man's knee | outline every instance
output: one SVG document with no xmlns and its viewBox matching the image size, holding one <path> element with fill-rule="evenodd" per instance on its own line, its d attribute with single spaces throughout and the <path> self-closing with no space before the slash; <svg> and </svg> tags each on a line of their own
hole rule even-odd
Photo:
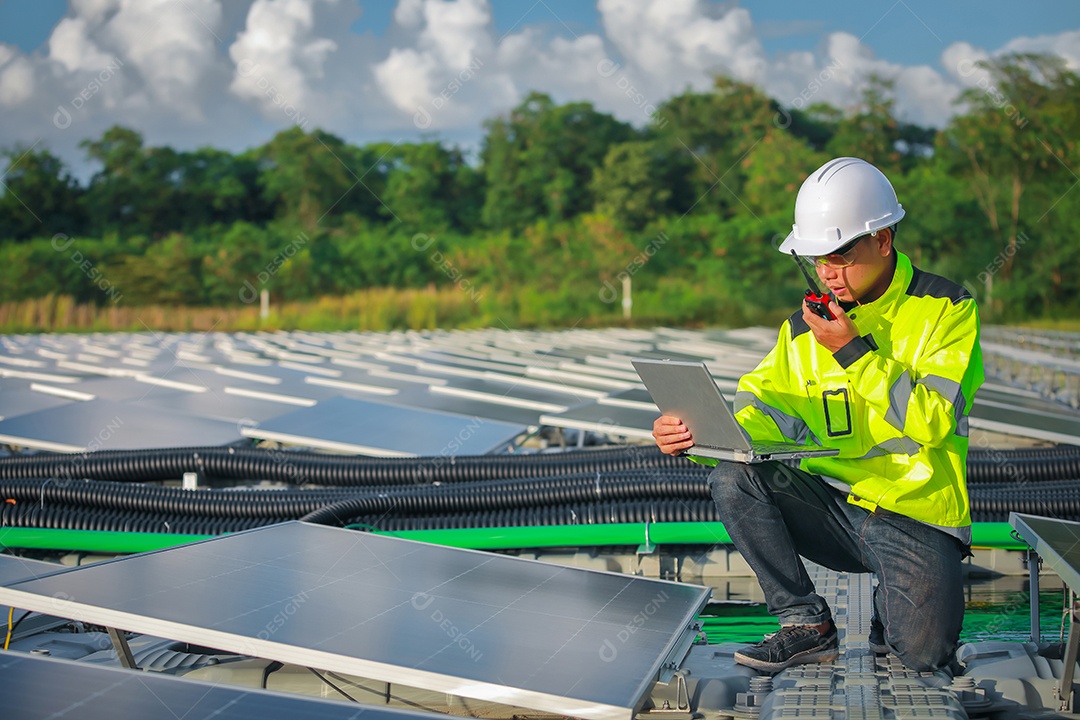
<svg viewBox="0 0 1080 720">
<path fill-rule="evenodd" d="M 952 661 L 957 645 L 956 641 L 947 639 L 940 636 L 933 637 L 928 633 L 918 632 L 913 636 L 894 639 L 889 639 L 890 646 L 906 668 L 916 672 L 932 672 L 950 665 Z"/>
<path fill-rule="evenodd" d="M 708 482 L 712 497 L 719 507 L 728 507 L 746 497 L 760 497 L 767 494 L 767 490 L 759 475 L 755 466 L 747 464 L 721 461 L 714 468 L 709 477 Z"/>
</svg>

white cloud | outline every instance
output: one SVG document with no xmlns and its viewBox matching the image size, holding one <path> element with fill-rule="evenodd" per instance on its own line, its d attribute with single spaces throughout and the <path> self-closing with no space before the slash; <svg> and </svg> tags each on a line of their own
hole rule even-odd
<svg viewBox="0 0 1080 720">
<path fill-rule="evenodd" d="M 317 36 L 315 32 L 316 0 L 255 0 L 248 13 L 246 25 L 228 51 L 235 65 L 235 73 L 229 89 L 238 97 L 254 101 L 270 117 L 290 107 L 298 109 L 311 108 L 320 104 L 320 95 L 314 88 L 323 77 L 326 64 L 339 45 L 331 39 Z"/>
<path fill-rule="evenodd" d="M 395 10 L 394 15 L 395 21 L 403 27 L 413 29 L 419 26 L 423 20 L 424 8 L 424 0 L 400 0 Z"/>
<path fill-rule="evenodd" d="M 113 13 L 117 10 L 118 3 L 114 0 L 71 0 L 71 4 L 76 16 L 84 19 L 88 22 L 96 26 L 101 24 Z"/>
<path fill-rule="evenodd" d="M 599 0 L 598 7 L 607 37 L 623 57 L 638 72 L 650 78 L 658 88 L 681 89 L 688 85 L 700 89 L 710 86 L 712 74 L 723 72 L 745 82 L 757 82 L 766 67 L 764 52 L 756 36 L 749 11 L 736 7 L 715 18 L 708 4 L 697 0 Z"/>
<path fill-rule="evenodd" d="M 953 103 L 960 90 L 955 83 L 928 66 L 905 67 L 897 74 L 895 89 L 898 112 L 903 119 L 919 124 L 939 127 L 944 126 L 957 109 Z"/>
<path fill-rule="evenodd" d="M 62 19 L 54 29 L 48 41 L 49 57 L 58 62 L 70 73 L 102 67 L 108 64 L 113 58 L 101 50 L 90 34 L 92 25 L 86 17 L 69 17 Z"/>
<path fill-rule="evenodd" d="M 499 69 L 490 65 L 493 47 L 490 12 L 486 0 L 455 0 L 449 3 L 438 0 L 401 0 L 394 18 L 409 34 L 414 47 L 393 47 L 385 59 L 374 66 L 373 71 L 375 80 L 382 93 L 401 111 L 412 116 L 416 111 L 432 115 L 431 110 L 441 111 L 449 101 L 441 95 L 450 95 L 450 86 L 454 84 L 453 95 L 477 76 L 497 74 Z M 438 125 L 446 125 L 445 113 L 437 112 Z"/>
<path fill-rule="evenodd" d="M 178 111 L 197 121 L 204 118 L 199 90 L 215 62 L 216 33 L 220 30 L 221 10 L 219 0 L 185 0 L 181 4 L 170 0 L 121 0 L 119 10 L 103 27 L 104 36 L 112 40 L 116 49 L 125 63 L 129 61 L 143 80 L 143 91 L 154 104 Z"/>
<path fill-rule="evenodd" d="M 438 70 L 438 64 L 431 56 L 411 48 L 393 48 L 386 59 L 377 65 L 374 70 L 375 77 L 382 91 L 394 104 L 398 109 L 405 111 L 415 110 L 425 105 L 437 93 L 435 75 Z"/>
<path fill-rule="evenodd" d="M 47 60 L 55 65 L 52 74 L 66 94 L 81 92 L 90 78 L 110 68 L 121 68 L 114 74 L 120 79 L 113 83 L 104 97 L 113 99 L 109 106 L 128 108 L 166 108 L 195 122 L 204 117 L 202 109 L 206 82 L 216 63 L 216 34 L 221 28 L 221 9 L 219 0 L 189 0 L 179 3 L 168 0 L 77 0 L 72 3 L 72 14 L 60 20 L 49 38 Z"/>
<path fill-rule="evenodd" d="M 958 42 L 952 44 L 943 51 L 941 58 L 941 63 L 946 72 L 960 85 L 969 86 L 976 84 L 979 80 L 987 75 L 986 71 L 976 66 L 980 62 L 987 60 L 991 57 L 987 51 L 973 46 L 965 42 Z"/>
<path fill-rule="evenodd" d="M 34 73 L 30 62 L 24 58 L 9 54 L 8 58 L 0 64 L 0 105 L 15 106 L 28 100 L 31 96 L 34 86 Z"/>
<path fill-rule="evenodd" d="M 1080 72 L 1080 29 L 1061 32 L 1055 35 L 1045 35 L 1034 37 L 1022 37 L 1011 40 L 1002 48 L 1001 53 L 1051 53 L 1056 54 L 1064 58 L 1069 69 L 1075 72 Z"/>
<path fill-rule="evenodd" d="M 845 109 L 854 106 L 867 79 L 873 74 L 895 81 L 898 113 L 912 122 L 940 125 L 950 116 L 950 103 L 959 86 L 928 66 L 906 67 L 878 58 L 872 48 L 847 32 L 836 32 L 827 36 L 821 56 L 808 52 L 789 52 L 770 59 L 765 54 L 749 12 L 738 6 L 716 17 L 709 6 L 699 0 L 600 0 L 599 5 L 606 34 L 625 60 L 628 74 L 638 76 L 652 97 L 665 98 L 686 88 L 706 90 L 714 73 L 722 72 L 746 83 L 756 84 L 785 107 L 803 107 L 822 101 Z"/>
<path fill-rule="evenodd" d="M 523 21 L 503 37 L 493 24 L 490 0 L 398 0 L 392 27 L 383 35 L 353 33 L 350 28 L 369 0 L 194 0 L 74 0 L 42 50 L 28 54 L 0 43 L 0 147 L 39 140 L 77 167 L 83 155 L 77 143 L 117 123 L 139 129 L 150 143 L 185 148 L 210 145 L 235 151 L 268 141 L 275 132 L 299 121 L 306 129 L 321 127 L 356 143 L 418 139 L 433 131 L 443 141 L 478 146 L 486 118 L 505 113 L 533 90 L 549 93 L 557 102 L 586 100 L 624 120 L 641 126 L 662 101 L 685 90 L 708 91 L 716 71 L 759 86 L 787 108 L 821 101 L 845 108 L 853 105 L 871 72 L 895 80 L 898 114 L 908 121 L 941 126 L 958 108 L 951 103 L 961 90 L 977 83 L 973 62 L 1009 52 L 1052 51 L 1064 56 L 1072 69 L 1080 68 L 1080 30 L 1014 39 L 995 50 L 960 41 L 945 48 L 936 62 L 910 67 L 883 59 L 855 36 L 838 31 L 823 37 L 819 50 L 768 55 L 762 46 L 763 28 L 746 8 L 700 0 L 597 0 L 599 27 L 571 36 L 544 3 L 532 6 Z"/>
<path fill-rule="evenodd" d="M 799 65 L 779 66 L 765 83 L 765 89 L 783 104 L 799 108 L 817 102 L 826 102 L 843 109 L 850 109 L 858 104 L 863 89 L 872 76 L 893 82 L 897 114 L 901 119 L 919 124 L 939 126 L 947 122 L 953 111 L 951 103 L 960 90 L 957 82 L 928 66 L 904 66 L 879 58 L 871 48 L 849 33 L 839 32 L 827 36 L 825 57 L 820 62 L 801 56 Z M 786 89 L 801 79 L 805 82 L 788 103 L 786 96 L 775 92 L 780 86 Z"/>
</svg>

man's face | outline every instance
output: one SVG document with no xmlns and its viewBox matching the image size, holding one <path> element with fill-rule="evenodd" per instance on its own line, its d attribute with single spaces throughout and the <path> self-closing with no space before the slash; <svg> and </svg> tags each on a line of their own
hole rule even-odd
<svg viewBox="0 0 1080 720">
<path fill-rule="evenodd" d="M 881 296 L 887 288 L 891 278 L 892 260 L 891 231 L 885 228 L 873 235 L 863 236 L 843 258 L 851 264 L 844 267 L 837 267 L 835 263 L 816 263 L 816 269 L 820 279 L 839 302 L 871 302 Z"/>
</svg>

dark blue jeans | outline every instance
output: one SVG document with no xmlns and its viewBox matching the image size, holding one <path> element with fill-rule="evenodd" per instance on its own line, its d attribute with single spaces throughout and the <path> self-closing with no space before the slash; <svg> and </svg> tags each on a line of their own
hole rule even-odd
<svg viewBox="0 0 1080 720">
<path fill-rule="evenodd" d="M 826 602 L 816 593 L 800 556 L 837 571 L 875 573 L 878 582 L 873 595 L 875 616 L 884 627 L 886 642 L 908 669 L 930 672 L 948 665 L 958 644 L 965 609 L 961 565 L 966 549 L 958 539 L 925 524 L 897 514 L 880 511 L 873 513 L 845 501 L 847 497 L 820 478 L 779 462 L 752 464 L 720 462 L 709 477 L 710 489 L 721 518 L 737 549 L 755 572 L 771 612 L 784 624 L 814 625 L 826 622 L 832 616 Z"/>
</svg>

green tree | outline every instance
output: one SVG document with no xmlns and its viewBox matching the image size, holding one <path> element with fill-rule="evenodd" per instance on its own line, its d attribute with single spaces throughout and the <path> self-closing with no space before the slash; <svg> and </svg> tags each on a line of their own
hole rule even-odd
<svg viewBox="0 0 1080 720">
<path fill-rule="evenodd" d="M 105 273 L 122 294 L 124 303 L 132 306 L 155 304 L 182 305 L 202 303 L 203 295 L 199 275 L 199 261 L 194 255 L 189 241 L 183 236 L 175 234 L 148 245 L 144 255 L 125 255 L 117 264 L 109 266 Z"/>
<path fill-rule="evenodd" d="M 257 161 L 249 154 L 236 155 L 212 148 L 201 148 L 194 151 L 178 154 L 175 172 L 169 179 L 175 186 L 180 225 L 175 229 L 189 231 L 215 224 L 229 224 L 243 220 L 254 223 L 265 223 L 271 218 L 270 206 L 260 193 L 258 183 L 259 173 Z"/>
<path fill-rule="evenodd" d="M 652 131 L 658 143 L 675 156 L 689 169 L 684 188 L 672 197 L 674 210 L 680 214 L 692 210 L 702 213 L 714 212 L 727 217 L 747 212 L 742 195 L 747 176 L 744 163 L 776 121 L 776 105 L 757 88 L 719 75 L 715 80 L 712 92 L 706 93 L 687 92 L 669 99 L 659 107 Z"/>
<path fill-rule="evenodd" d="M 594 109 L 590 103 L 580 102 L 557 106 L 548 95 L 533 92 L 506 117 L 495 118 L 484 124 L 487 130 L 481 155 L 486 190 L 482 218 L 489 227 L 520 229 L 540 218 L 557 220 L 570 218 L 592 208 L 594 201 L 590 187 L 594 170 L 600 166 L 610 146 L 630 139 L 636 134 L 630 126 Z"/>
<path fill-rule="evenodd" d="M 596 200 L 596 211 L 613 219 L 626 229 L 637 230 L 659 217 L 671 212 L 672 187 L 677 187 L 689 168 L 679 163 L 684 157 L 670 153 L 655 141 L 634 141 L 612 145 L 604 159 L 603 165 L 595 170 L 591 188 Z"/>
<path fill-rule="evenodd" d="M 965 114 L 956 116 L 941 136 L 937 148 L 947 172 L 965 179 L 987 222 L 986 242 L 977 258 L 992 270 L 979 272 L 987 301 L 996 296 L 995 283 L 1010 283 L 1018 258 L 1038 254 L 1033 245 L 1020 252 L 1025 221 L 1030 231 L 1027 236 L 1046 236 L 1036 229 L 1041 221 L 1057 210 L 1058 203 L 1076 179 L 1069 168 L 1078 166 L 1077 138 L 1080 133 L 1077 108 L 1080 103 L 1080 76 L 1067 68 L 1061 58 L 1043 55 L 1017 54 L 977 64 L 988 75 L 960 97 L 971 109 Z M 1023 282 L 1028 289 L 1022 298 L 1013 298 L 1028 306 L 1044 291 L 1043 282 L 1055 286 L 1053 275 L 1034 278 L 1029 274 Z M 1059 266 L 1060 256 L 1049 259 L 1052 267 Z"/>
<path fill-rule="evenodd" d="M 387 207 L 407 228 L 414 231 L 435 232 L 452 228 L 463 230 L 476 228 L 477 210 L 482 198 L 479 172 L 467 164 L 460 150 L 446 148 L 438 143 L 437 142 L 398 145 L 390 150 L 385 191 L 382 196 Z"/>
<path fill-rule="evenodd" d="M 833 157 L 844 156 L 858 157 L 876 166 L 889 177 L 900 171 L 901 154 L 897 147 L 900 136 L 899 125 L 895 117 L 894 80 L 871 74 L 861 94 L 860 100 L 853 113 L 840 121 L 833 136 L 826 145 L 826 153 Z"/>
<path fill-rule="evenodd" d="M 82 190 L 65 168 L 61 160 L 47 150 L 20 147 L 0 152 L 0 157 L 6 161 L 6 168 L 0 179 L 0 239 L 25 240 L 35 236 L 51 236 L 57 233 L 72 235 L 83 232 L 85 220 L 81 205 Z"/>
<path fill-rule="evenodd" d="M 819 102 L 810 105 L 803 109 L 794 108 L 784 111 L 780 111 L 778 126 L 785 127 L 793 135 L 802 139 L 814 149 L 823 152 L 836 133 L 839 125 L 843 118 L 843 112 L 828 103 Z"/>
<path fill-rule="evenodd" d="M 907 173 L 890 178 L 906 214 L 898 229 L 895 246 L 910 256 L 915 264 L 921 268 L 942 274 L 974 290 L 977 277 L 974 261 L 978 261 L 985 252 L 985 221 L 966 181 L 947 172 L 940 158 L 925 161 Z"/>
<path fill-rule="evenodd" d="M 369 192 L 362 186 L 365 171 L 356 165 L 354 153 L 340 138 L 320 130 L 305 133 L 300 127 L 294 126 L 279 133 L 256 153 L 260 163 L 260 182 L 265 197 L 275 205 L 278 217 L 289 219 L 308 229 L 334 215 L 342 215 L 356 203 L 358 197 Z"/>
<path fill-rule="evenodd" d="M 101 164 L 101 169 L 91 178 L 87 192 L 87 205 L 91 231 L 100 235 L 111 231 L 122 230 L 133 232 L 146 232 L 147 228 L 141 226 L 140 216 L 146 203 L 145 193 L 161 192 L 159 188 L 149 184 L 150 178 L 144 177 L 143 166 L 145 156 L 142 134 L 117 125 L 106 131 L 98 141 L 84 140 L 80 145 L 86 150 L 88 158 Z"/>
<path fill-rule="evenodd" d="M 778 213 L 793 218 L 795 200 L 801 184 L 811 172 L 827 160 L 824 154 L 816 152 L 800 138 L 789 132 L 775 128 L 769 128 L 762 139 L 746 158 L 744 168 L 747 177 L 742 195 L 747 209 L 760 216 Z"/>
</svg>

